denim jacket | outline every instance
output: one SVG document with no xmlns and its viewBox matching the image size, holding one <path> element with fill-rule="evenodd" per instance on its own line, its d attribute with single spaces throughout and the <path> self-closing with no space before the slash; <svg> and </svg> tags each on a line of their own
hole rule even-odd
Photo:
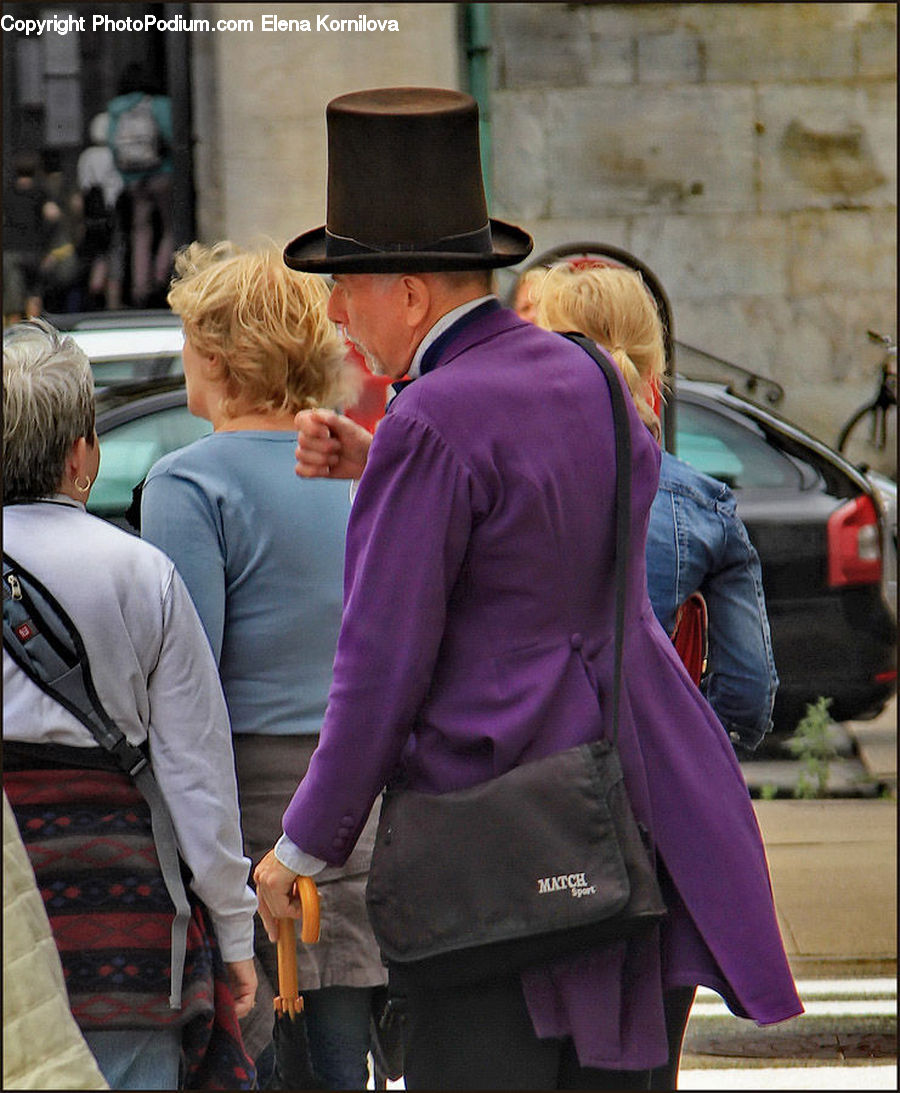
<svg viewBox="0 0 900 1093">
<path fill-rule="evenodd" d="M 708 673 L 701 687 L 731 738 L 738 752 L 754 750 L 772 726 L 772 711 L 778 680 L 775 668 L 758 555 L 737 512 L 734 496 L 728 487 L 668 453 L 663 453 L 658 491 L 651 510 L 647 542 L 648 589 L 654 611 L 666 632 L 672 632 L 677 608 L 693 591 L 699 590 L 706 598 L 709 620 Z"/>
</svg>

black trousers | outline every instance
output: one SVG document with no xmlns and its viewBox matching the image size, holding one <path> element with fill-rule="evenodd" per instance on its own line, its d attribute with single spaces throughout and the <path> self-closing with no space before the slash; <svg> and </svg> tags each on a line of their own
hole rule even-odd
<svg viewBox="0 0 900 1093">
<path fill-rule="evenodd" d="M 393 1004 L 403 1017 L 406 1089 L 415 1090 L 650 1090 L 651 1071 L 606 1070 L 580 1067 L 571 1039 L 541 1039 L 535 1034 L 523 994 L 519 975 L 507 979 L 475 986 L 423 991 L 392 986 Z"/>
<path fill-rule="evenodd" d="M 651 1079 L 649 1087 L 650 1091 L 671 1091 L 677 1089 L 677 1079 L 683 1042 L 687 1024 L 696 989 L 695 987 L 682 987 L 666 992 L 664 996 L 664 1006 L 669 1054 L 667 1063 L 651 1071 Z"/>
</svg>

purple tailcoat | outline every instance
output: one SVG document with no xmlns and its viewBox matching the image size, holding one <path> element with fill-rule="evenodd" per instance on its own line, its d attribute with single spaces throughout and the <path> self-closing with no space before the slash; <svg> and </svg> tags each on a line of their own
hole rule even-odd
<svg viewBox="0 0 900 1093">
<path fill-rule="evenodd" d="M 521 763 L 597 737 L 607 728 L 613 658 L 614 604 L 614 441 L 609 390 L 599 367 L 580 348 L 501 309 L 469 323 L 444 346 L 436 367 L 400 393 L 378 428 L 352 510 L 347 539 L 345 605 L 328 707 L 318 749 L 284 816 L 284 831 L 300 848 L 334 863 L 344 862 L 384 784 L 401 767 L 413 788 L 438 793 L 480 782 Z M 660 452 L 627 397 L 633 440 L 632 542 L 618 746 L 633 807 L 657 843 L 669 913 L 664 927 L 641 940 L 613 944 L 522 975 L 529 1010 L 539 1036 L 573 1036 L 582 1066 L 640 1069 L 664 1063 L 667 1053 L 661 1001 L 664 988 L 701 983 L 720 991 L 736 1014 L 770 1024 L 801 1012 L 777 925 L 763 844 L 741 770 L 719 721 L 691 682 L 652 611 L 646 590 L 644 547 L 649 511 L 657 483 Z"/>
</svg>

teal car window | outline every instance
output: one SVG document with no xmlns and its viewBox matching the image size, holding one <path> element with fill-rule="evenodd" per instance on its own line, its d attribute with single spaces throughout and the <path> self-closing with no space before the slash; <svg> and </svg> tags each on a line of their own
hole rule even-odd
<svg viewBox="0 0 900 1093">
<path fill-rule="evenodd" d="M 679 457 L 700 471 L 722 481 L 734 489 L 769 488 L 797 488 L 800 480 L 799 471 L 785 455 L 769 445 L 763 433 L 733 421 L 728 417 L 684 400 L 678 404 L 676 431 L 676 451 Z"/>
<path fill-rule="evenodd" d="M 212 431 L 211 423 L 190 414 L 185 406 L 164 409 L 122 424 L 108 431 L 100 438 L 101 450 L 100 469 L 87 506 L 89 511 L 99 516 L 108 516 L 124 512 L 131 504 L 133 488 L 142 481 L 150 467 L 164 454 L 188 444 Z"/>
</svg>

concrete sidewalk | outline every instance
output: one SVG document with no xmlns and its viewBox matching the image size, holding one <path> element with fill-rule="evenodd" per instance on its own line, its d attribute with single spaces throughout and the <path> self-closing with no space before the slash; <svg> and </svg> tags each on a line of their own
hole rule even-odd
<svg viewBox="0 0 900 1093">
<path fill-rule="evenodd" d="M 836 726 L 847 744 L 843 762 L 854 762 L 862 777 L 877 787 L 877 796 L 835 796 L 819 800 L 796 800 L 789 796 L 753 800 L 766 846 L 778 917 L 786 950 L 806 1011 L 800 1019 L 762 1028 L 729 1014 L 712 992 L 700 992 L 686 1031 L 680 1088 L 801 1089 L 896 1088 L 897 890 L 896 886 L 897 762 L 896 702 L 892 702 L 879 719 Z"/>
<path fill-rule="evenodd" d="M 844 725 L 856 742 L 858 758 L 872 776 L 892 790 L 884 797 L 871 799 L 755 800 L 754 805 L 766 845 L 778 915 L 792 969 L 798 978 L 897 975 L 897 703 L 894 699 L 879 718 L 869 722 L 851 722 Z"/>
<path fill-rule="evenodd" d="M 896 800 L 825 799 L 754 801 L 768 855 L 777 913 L 792 970 L 797 978 L 860 976 L 896 976 L 897 961 L 897 935 Z"/>
</svg>

